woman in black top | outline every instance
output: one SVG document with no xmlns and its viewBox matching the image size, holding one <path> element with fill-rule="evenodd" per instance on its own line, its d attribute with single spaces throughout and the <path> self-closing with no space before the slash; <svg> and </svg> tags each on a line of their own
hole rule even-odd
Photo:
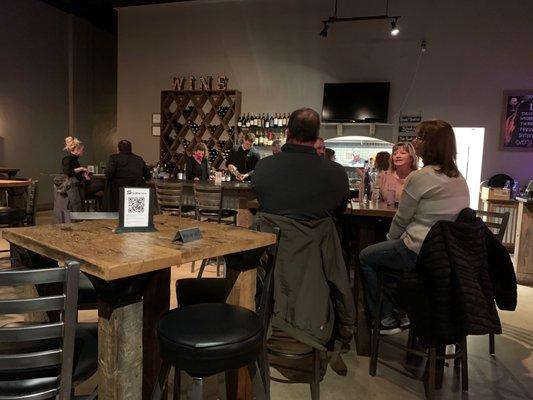
<svg viewBox="0 0 533 400">
<path fill-rule="evenodd" d="M 200 180 L 204 181 L 209 180 L 209 167 L 207 157 L 207 150 L 205 144 L 201 143 L 197 143 L 194 148 L 192 156 L 187 159 L 186 170 L 186 180 Z"/>
<path fill-rule="evenodd" d="M 83 154 L 84 148 L 81 141 L 78 139 L 70 136 L 65 139 L 65 145 L 64 150 L 68 152 L 67 156 L 63 157 L 62 162 L 62 172 L 68 177 L 76 177 L 79 182 L 84 182 L 88 176 L 88 172 L 87 168 L 81 166 L 79 162 L 79 157 Z"/>
</svg>

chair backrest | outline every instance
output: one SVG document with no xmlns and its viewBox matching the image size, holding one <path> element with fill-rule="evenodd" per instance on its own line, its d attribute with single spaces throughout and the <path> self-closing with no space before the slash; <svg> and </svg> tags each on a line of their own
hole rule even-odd
<svg viewBox="0 0 533 400">
<path fill-rule="evenodd" d="M 493 232 L 500 244 L 503 240 L 504 235 L 508 224 L 510 216 L 510 212 L 502 212 L 504 213 L 497 212 L 493 212 L 476 210 L 476 215 L 482 219 L 489 229 Z M 500 222 L 496 222 L 497 219 Z"/>
<path fill-rule="evenodd" d="M 109 219 L 118 220 L 119 216 L 119 212 L 72 212 L 68 210 L 63 210 L 61 214 L 61 222 L 65 223 L 77 221 L 92 220 L 102 220 Z"/>
<path fill-rule="evenodd" d="M 213 214 L 218 214 L 220 220 L 222 209 L 222 187 L 218 185 L 194 184 L 194 193 L 196 208 L 196 213 L 197 219 L 201 219 L 202 216 L 213 216 Z"/>
<path fill-rule="evenodd" d="M 27 189 L 26 196 L 26 215 L 29 220 L 30 225 L 35 225 L 36 215 L 36 210 L 38 195 L 38 190 L 39 180 L 31 180 L 31 182 Z"/>
<path fill-rule="evenodd" d="M 179 182 L 169 182 L 157 181 L 155 185 L 156 189 L 156 196 L 158 205 L 161 210 L 175 210 L 181 208 L 183 185 Z"/>
<path fill-rule="evenodd" d="M 0 270 L 0 286 L 32 285 L 54 283 L 63 283 L 63 294 L 19 299 L 6 299 L 0 298 L 0 315 L 9 314 L 24 314 L 36 312 L 57 311 L 62 312 L 59 322 L 46 322 L 16 323 L 0 327 L 0 342 L 9 352 L 0 351 L 0 373 L 16 375 L 23 371 L 25 375 L 35 372 L 36 378 L 42 377 L 43 371 L 49 368 L 60 368 L 60 380 L 55 388 L 48 388 L 35 393 L 20 393 L 20 397 L 14 396 L 13 398 L 43 399 L 57 396 L 62 400 L 71 398 L 72 375 L 76 324 L 77 318 L 77 301 L 79 273 L 79 262 L 69 261 L 66 268 Z"/>
</svg>

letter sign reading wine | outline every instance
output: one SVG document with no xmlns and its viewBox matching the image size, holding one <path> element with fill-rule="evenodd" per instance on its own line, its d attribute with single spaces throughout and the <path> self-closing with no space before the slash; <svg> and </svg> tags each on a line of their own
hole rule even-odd
<svg viewBox="0 0 533 400">
<path fill-rule="evenodd" d="M 197 90 L 197 81 L 199 81 L 200 90 L 206 91 L 207 90 L 221 90 L 219 91 L 227 90 L 228 86 L 229 79 L 223 75 L 219 76 L 216 80 L 216 87 L 217 88 L 213 89 L 213 82 L 214 80 L 212 76 L 201 76 L 197 79 L 198 78 L 194 76 L 190 75 L 186 77 L 180 76 L 173 76 L 172 79 L 172 85 L 171 83 L 172 90 L 178 91 L 189 90 Z"/>
</svg>

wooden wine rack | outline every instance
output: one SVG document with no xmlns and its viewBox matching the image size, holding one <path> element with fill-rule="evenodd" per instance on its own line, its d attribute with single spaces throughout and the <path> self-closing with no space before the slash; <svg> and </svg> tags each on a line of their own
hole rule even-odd
<svg viewBox="0 0 533 400">
<path fill-rule="evenodd" d="M 241 112 L 241 93 L 236 90 L 214 91 L 185 91 L 161 91 L 161 123 L 160 146 L 160 163 L 174 162 L 179 166 L 183 166 L 186 161 L 186 155 L 190 155 L 195 145 L 200 142 L 204 142 L 211 154 L 218 154 L 211 164 L 213 168 L 218 168 L 224 160 L 226 154 L 235 145 L 236 126 Z"/>
</svg>

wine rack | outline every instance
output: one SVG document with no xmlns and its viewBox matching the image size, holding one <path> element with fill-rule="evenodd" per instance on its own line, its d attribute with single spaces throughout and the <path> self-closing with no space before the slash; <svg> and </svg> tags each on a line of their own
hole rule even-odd
<svg viewBox="0 0 533 400">
<path fill-rule="evenodd" d="M 195 145 L 201 142 L 206 144 L 212 168 L 219 168 L 230 150 L 234 146 L 237 121 L 240 117 L 241 105 L 241 93 L 236 90 L 214 91 L 161 91 L 161 125 L 160 148 L 160 164 L 176 163 L 177 166 L 183 166 Z"/>
</svg>

